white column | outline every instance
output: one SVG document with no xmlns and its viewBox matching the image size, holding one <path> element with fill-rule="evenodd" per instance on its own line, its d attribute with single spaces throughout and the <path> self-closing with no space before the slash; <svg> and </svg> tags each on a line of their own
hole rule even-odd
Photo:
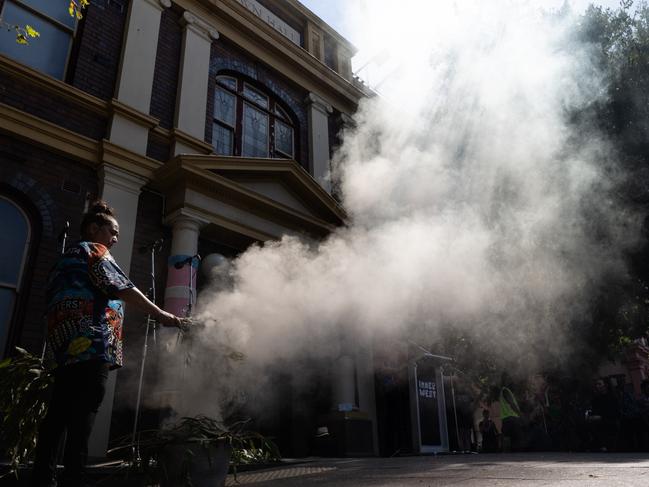
<svg viewBox="0 0 649 487">
<path fill-rule="evenodd" d="M 309 151 L 311 166 L 311 172 L 313 176 L 325 190 L 331 193 L 329 145 L 329 135 L 328 118 L 332 111 L 332 107 L 316 94 L 310 93 L 305 100 L 308 105 L 309 139 Z"/>
<path fill-rule="evenodd" d="M 216 29 L 199 19 L 194 15 L 186 11 L 181 20 L 184 26 L 178 88 L 176 116 L 176 127 L 181 131 L 201 141 L 204 140 L 208 90 L 209 67 L 212 41 L 218 39 L 219 35 Z M 174 155 L 181 153 L 191 153 L 196 151 L 176 139 L 174 146 Z"/>
<path fill-rule="evenodd" d="M 108 202 L 115 209 L 120 228 L 120 234 L 118 243 L 111 252 L 121 269 L 128 275 L 131 263 L 140 190 L 147 180 L 111 166 L 104 164 L 99 171 L 101 186 L 100 197 Z M 117 371 L 111 371 L 106 386 L 106 394 L 98 413 L 89 443 L 89 457 L 105 457 L 108 445 Z M 126 322 L 124 326 L 130 326 Z"/>
<path fill-rule="evenodd" d="M 171 313 L 182 316 L 186 312 L 190 296 L 193 296 L 192 307 L 195 302 L 195 288 L 199 262 L 195 259 L 190 267 L 189 263 L 177 270 L 175 264 L 186 260 L 197 254 L 200 229 L 207 223 L 203 220 L 186 212 L 181 211 L 167 218 L 167 222 L 172 224 L 172 236 L 171 251 L 168 264 L 167 284 L 165 292 L 165 301 L 164 308 Z M 192 287 L 188 286 L 190 277 L 192 278 Z"/>
<path fill-rule="evenodd" d="M 376 408 L 374 357 L 371 346 L 367 345 L 359 349 L 356 355 L 358 392 L 359 402 L 358 406 L 360 410 L 366 412 L 372 422 L 373 443 L 374 453 L 378 455 L 378 432 Z"/>
<path fill-rule="evenodd" d="M 129 4 L 129 12 L 127 17 L 121 64 L 117 81 L 116 98 L 120 103 L 134 109 L 143 114 L 149 114 L 161 16 L 163 10 L 171 6 L 171 0 L 132 0 Z M 145 154 L 147 145 L 149 127 L 138 122 L 138 117 L 135 112 L 129 117 L 127 112 L 113 113 L 109 141 L 138 153 Z"/>
<path fill-rule="evenodd" d="M 196 298 L 196 278 L 199 266 L 199 261 L 191 258 L 197 254 L 200 230 L 206 223 L 203 219 L 183 210 L 179 210 L 166 219 L 166 223 L 171 223 L 172 229 L 171 256 L 169 257 L 164 309 L 176 315 L 183 316 L 187 314 L 187 309 L 190 298 L 194 306 Z M 177 342 L 177 329 L 161 327 L 159 331 L 160 340 L 164 347 L 164 351 L 159 364 L 159 381 L 157 393 L 161 404 L 169 406 L 176 412 L 181 415 L 191 407 L 183 401 L 190 399 L 191 395 L 185 394 L 186 375 L 188 372 L 185 360 L 186 353 L 185 344 Z M 178 262 L 185 263 L 178 269 L 174 266 Z M 190 262 L 186 262 L 189 257 Z"/>
</svg>

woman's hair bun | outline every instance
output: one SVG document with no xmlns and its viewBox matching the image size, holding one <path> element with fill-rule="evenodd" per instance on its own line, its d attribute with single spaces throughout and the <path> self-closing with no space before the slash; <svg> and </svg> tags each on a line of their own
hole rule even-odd
<svg viewBox="0 0 649 487">
<path fill-rule="evenodd" d="M 88 214 L 106 214 L 104 215 L 114 216 L 114 209 L 109 206 L 108 203 L 102 200 L 96 200 L 89 205 Z"/>
</svg>

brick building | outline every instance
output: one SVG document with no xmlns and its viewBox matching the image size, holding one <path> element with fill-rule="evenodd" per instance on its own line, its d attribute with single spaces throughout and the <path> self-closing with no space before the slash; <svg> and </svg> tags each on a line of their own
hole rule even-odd
<svg viewBox="0 0 649 487">
<path fill-rule="evenodd" d="M 156 256 L 158 301 L 168 309 L 179 314 L 193 293 L 186 278 L 188 265 L 178 270 L 172 265 L 198 253 L 235 256 L 252 244 L 295 233 L 321 238 L 345 221 L 345 214 L 332 195 L 329 174 L 330 153 L 367 91 L 351 77 L 352 45 L 296 0 L 94 0 L 79 22 L 68 15 L 66 0 L 0 0 L 0 15 L 6 22 L 33 25 L 42 35 L 28 46 L 17 45 L 14 32 L 0 32 L 0 213 L 10 229 L 0 240 L 0 353 L 7 355 L 16 344 L 38 354 L 43 346 L 46 274 L 60 251 L 60 237 L 69 222 L 68 240 L 77 238 L 80 219 L 89 198 L 99 196 L 109 201 L 119 214 L 121 239 L 113 254 L 141 290 L 149 289 L 149 256 L 136 250 L 164 237 L 162 251 Z M 335 403 L 357 403 L 376 431 L 373 393 L 358 396 L 358 390 L 372 390 L 373 378 L 368 372 L 366 388 L 353 376 L 359 364 L 346 357 L 339 362 Z M 121 372 L 111 375 L 108 392 L 91 440 L 91 455 L 103 456 L 111 430 L 126 430 L 119 415 Z M 137 326 L 140 317 L 129 312 L 125 326 L 132 364 L 137 365 L 142 328 Z M 376 451 L 375 434 L 370 427 L 368 451 Z"/>
</svg>

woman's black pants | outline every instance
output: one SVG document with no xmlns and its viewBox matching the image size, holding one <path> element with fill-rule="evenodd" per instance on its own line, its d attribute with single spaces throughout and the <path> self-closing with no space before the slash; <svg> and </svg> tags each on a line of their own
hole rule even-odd
<svg viewBox="0 0 649 487">
<path fill-rule="evenodd" d="M 56 487 L 56 468 L 59 444 L 63 433 L 67 432 L 64 453 L 64 487 L 76 487 L 81 485 L 83 473 L 87 459 L 88 441 L 94 422 L 97 411 L 104 397 L 109 365 L 104 362 L 92 360 L 65 366 L 56 369 L 52 396 L 47 413 L 40 427 L 36 451 L 32 485 L 36 487 Z"/>
</svg>

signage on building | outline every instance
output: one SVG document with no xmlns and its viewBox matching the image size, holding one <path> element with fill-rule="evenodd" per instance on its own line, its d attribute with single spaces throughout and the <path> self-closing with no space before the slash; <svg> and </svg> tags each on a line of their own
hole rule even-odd
<svg viewBox="0 0 649 487">
<path fill-rule="evenodd" d="M 294 43 L 299 46 L 301 46 L 301 33 L 293 28 L 280 18 L 258 2 L 257 0 L 236 0 L 243 6 Z"/>
<path fill-rule="evenodd" d="M 436 381 L 436 370 L 434 364 L 429 360 L 423 360 L 418 363 L 417 372 L 417 398 L 419 405 L 419 414 L 421 441 L 421 445 L 441 445 L 441 435 L 439 419 L 437 382 Z"/>
</svg>

